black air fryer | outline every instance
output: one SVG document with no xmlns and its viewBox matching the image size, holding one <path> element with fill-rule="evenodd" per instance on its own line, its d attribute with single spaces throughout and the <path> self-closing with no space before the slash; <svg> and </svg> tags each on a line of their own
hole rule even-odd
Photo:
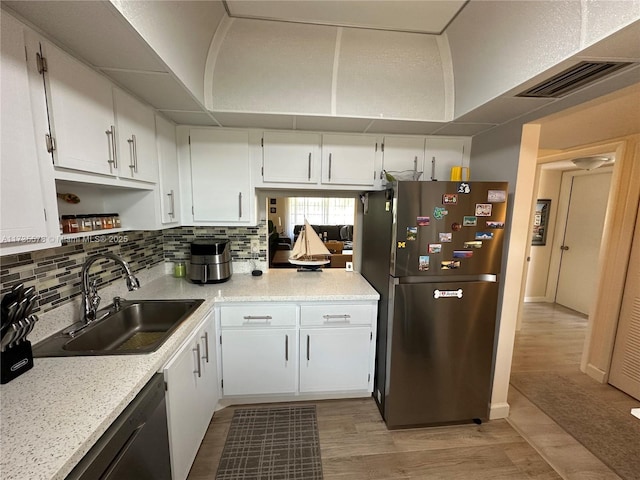
<svg viewBox="0 0 640 480">
<path fill-rule="evenodd" d="M 189 277 L 192 282 L 201 284 L 210 283 L 219 283 L 227 281 L 232 276 L 232 267 L 229 240 L 195 240 L 191 245 L 191 257 L 189 273 Z"/>
</svg>

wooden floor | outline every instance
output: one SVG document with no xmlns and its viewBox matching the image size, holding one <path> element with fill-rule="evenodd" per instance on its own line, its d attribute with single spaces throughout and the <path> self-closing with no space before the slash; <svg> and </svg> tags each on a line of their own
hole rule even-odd
<svg viewBox="0 0 640 480">
<path fill-rule="evenodd" d="M 613 479 L 620 478 L 515 390 L 511 388 L 509 400 L 511 411 L 509 419 L 489 421 L 483 424 L 391 431 L 387 430 L 372 398 L 313 402 L 317 405 L 323 471 L 325 480 L 479 479 L 511 480 L 524 479 Z M 523 329 L 517 334 L 513 366 L 514 371 L 528 371 L 553 368 L 578 372 L 587 319 L 564 308 L 540 304 L 526 304 Z M 189 480 L 213 480 L 224 444 L 234 407 L 228 407 L 215 414 L 190 473 Z"/>
</svg>

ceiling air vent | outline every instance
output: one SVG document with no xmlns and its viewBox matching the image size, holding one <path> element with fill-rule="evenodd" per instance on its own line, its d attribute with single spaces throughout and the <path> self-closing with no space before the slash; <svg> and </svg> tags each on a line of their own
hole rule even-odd
<svg viewBox="0 0 640 480">
<path fill-rule="evenodd" d="M 629 62 L 582 62 L 574 66 L 515 96 L 522 97 L 551 98 L 560 98 L 581 88 L 603 77 L 632 64 Z"/>
</svg>

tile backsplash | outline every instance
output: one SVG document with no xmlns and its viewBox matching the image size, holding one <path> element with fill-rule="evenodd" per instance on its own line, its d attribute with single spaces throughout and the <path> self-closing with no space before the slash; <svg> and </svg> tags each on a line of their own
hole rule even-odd
<svg viewBox="0 0 640 480">
<path fill-rule="evenodd" d="M 251 239 L 259 239 L 260 251 L 255 260 L 266 261 L 266 222 L 255 227 L 180 227 L 158 231 L 131 231 L 93 237 L 84 237 L 69 241 L 59 247 L 14 255 L 0 256 L 0 294 L 4 296 L 15 284 L 24 283 L 26 287 L 34 285 L 38 296 L 38 305 L 34 312 L 46 312 L 68 302 L 81 294 L 81 268 L 87 256 L 105 252 L 115 253 L 127 261 L 133 271 L 137 272 L 165 261 L 172 262 L 179 260 L 189 261 L 190 255 L 190 243 L 195 239 L 230 239 L 232 260 L 242 262 L 252 260 Z M 98 279 L 98 286 L 105 286 L 123 277 L 121 268 L 108 259 L 94 265 L 91 270 L 91 279 Z"/>
</svg>

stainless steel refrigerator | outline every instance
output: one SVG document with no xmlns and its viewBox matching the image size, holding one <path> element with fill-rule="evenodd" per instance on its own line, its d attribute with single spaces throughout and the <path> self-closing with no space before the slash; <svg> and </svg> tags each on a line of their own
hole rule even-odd
<svg viewBox="0 0 640 480">
<path fill-rule="evenodd" d="M 380 294 L 374 396 L 389 428 L 471 422 L 487 419 L 490 399 L 497 304 L 507 204 L 507 182 L 397 182 L 392 189 L 366 194 L 364 207 L 361 273 Z"/>
</svg>

